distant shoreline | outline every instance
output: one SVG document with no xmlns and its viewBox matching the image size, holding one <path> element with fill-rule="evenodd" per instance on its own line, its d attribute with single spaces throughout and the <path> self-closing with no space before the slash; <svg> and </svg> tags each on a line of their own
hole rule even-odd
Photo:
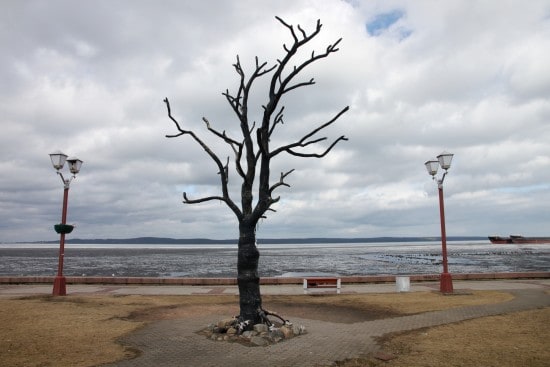
<svg viewBox="0 0 550 367">
<path fill-rule="evenodd" d="M 257 244 L 317 244 L 340 243 L 369 243 L 406 242 L 439 241 L 441 237 L 380 237 L 358 238 L 323 238 L 261 238 L 257 239 Z M 111 239 L 66 239 L 66 243 L 71 244 L 184 244 L 199 244 L 203 245 L 208 244 L 234 244 L 239 241 L 236 239 L 209 239 L 201 238 L 181 239 L 154 237 L 139 237 L 135 238 Z M 448 236 L 447 241 L 471 241 L 486 240 L 487 236 Z M 51 240 L 47 241 L 14 242 L 17 243 L 41 243 L 46 244 L 59 242 L 59 240 Z"/>
</svg>

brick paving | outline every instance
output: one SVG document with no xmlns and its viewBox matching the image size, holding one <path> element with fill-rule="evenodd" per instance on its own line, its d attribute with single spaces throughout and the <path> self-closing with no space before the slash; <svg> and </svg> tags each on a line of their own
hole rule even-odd
<svg viewBox="0 0 550 367">
<path fill-rule="evenodd" d="M 333 323 L 315 320 L 292 318 L 292 323 L 305 325 L 309 333 L 285 342 L 265 347 L 250 347 L 232 343 L 211 341 L 195 333 L 210 323 L 219 320 L 221 315 L 208 315 L 193 319 L 165 320 L 152 323 L 120 340 L 124 345 L 138 349 L 142 352 L 140 356 L 134 359 L 107 365 L 103 367 L 145 367 L 156 366 L 161 367 L 190 366 L 194 367 L 221 366 L 225 367 L 238 366 L 275 366 L 279 367 L 292 366 L 309 367 L 330 366 L 335 361 L 372 354 L 380 350 L 374 339 L 392 332 L 406 331 L 452 323 L 477 318 L 550 306 L 549 281 L 523 281 L 503 283 L 483 282 L 462 283 L 459 287 L 466 289 L 506 289 L 516 296 L 513 300 L 498 304 L 464 307 L 400 317 L 350 324 Z M 426 288 L 434 287 L 426 284 Z"/>
</svg>

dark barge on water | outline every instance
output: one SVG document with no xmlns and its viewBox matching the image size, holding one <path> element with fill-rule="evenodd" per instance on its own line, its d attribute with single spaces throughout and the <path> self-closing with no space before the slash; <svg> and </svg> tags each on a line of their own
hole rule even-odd
<svg viewBox="0 0 550 367">
<path fill-rule="evenodd" d="M 491 243 L 496 244 L 550 244 L 550 237 L 526 237 L 519 235 L 510 235 L 509 237 L 497 236 L 490 236 L 488 237 Z"/>
</svg>

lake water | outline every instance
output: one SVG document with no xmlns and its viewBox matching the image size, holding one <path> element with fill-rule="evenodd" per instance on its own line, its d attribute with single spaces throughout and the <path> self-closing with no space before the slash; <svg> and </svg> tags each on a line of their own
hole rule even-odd
<svg viewBox="0 0 550 367">
<path fill-rule="evenodd" d="M 416 274 L 437 274 L 441 272 L 441 242 L 393 242 L 389 243 L 327 244 L 309 244 L 259 245 L 260 255 L 259 273 L 261 277 L 291 276 L 295 273 L 333 273 L 345 276 Z M 237 257 L 236 245 L 104 245 L 66 244 L 64 270 L 65 276 L 176 277 L 236 277 Z M 536 271 L 550 271 L 550 245 L 494 245 L 486 241 L 447 241 L 449 269 L 451 273 L 531 272 Z M 58 244 L 0 244 L 0 276 L 56 276 L 58 257 Z"/>
</svg>

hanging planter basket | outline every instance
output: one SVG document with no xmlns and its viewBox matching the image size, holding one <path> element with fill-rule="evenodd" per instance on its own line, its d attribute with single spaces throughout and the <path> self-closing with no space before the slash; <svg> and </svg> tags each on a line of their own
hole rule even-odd
<svg viewBox="0 0 550 367">
<path fill-rule="evenodd" d="M 63 224 L 57 224 L 53 226 L 55 230 L 58 234 L 64 234 L 71 233 L 74 228 L 74 226 L 73 225 Z"/>
</svg>

